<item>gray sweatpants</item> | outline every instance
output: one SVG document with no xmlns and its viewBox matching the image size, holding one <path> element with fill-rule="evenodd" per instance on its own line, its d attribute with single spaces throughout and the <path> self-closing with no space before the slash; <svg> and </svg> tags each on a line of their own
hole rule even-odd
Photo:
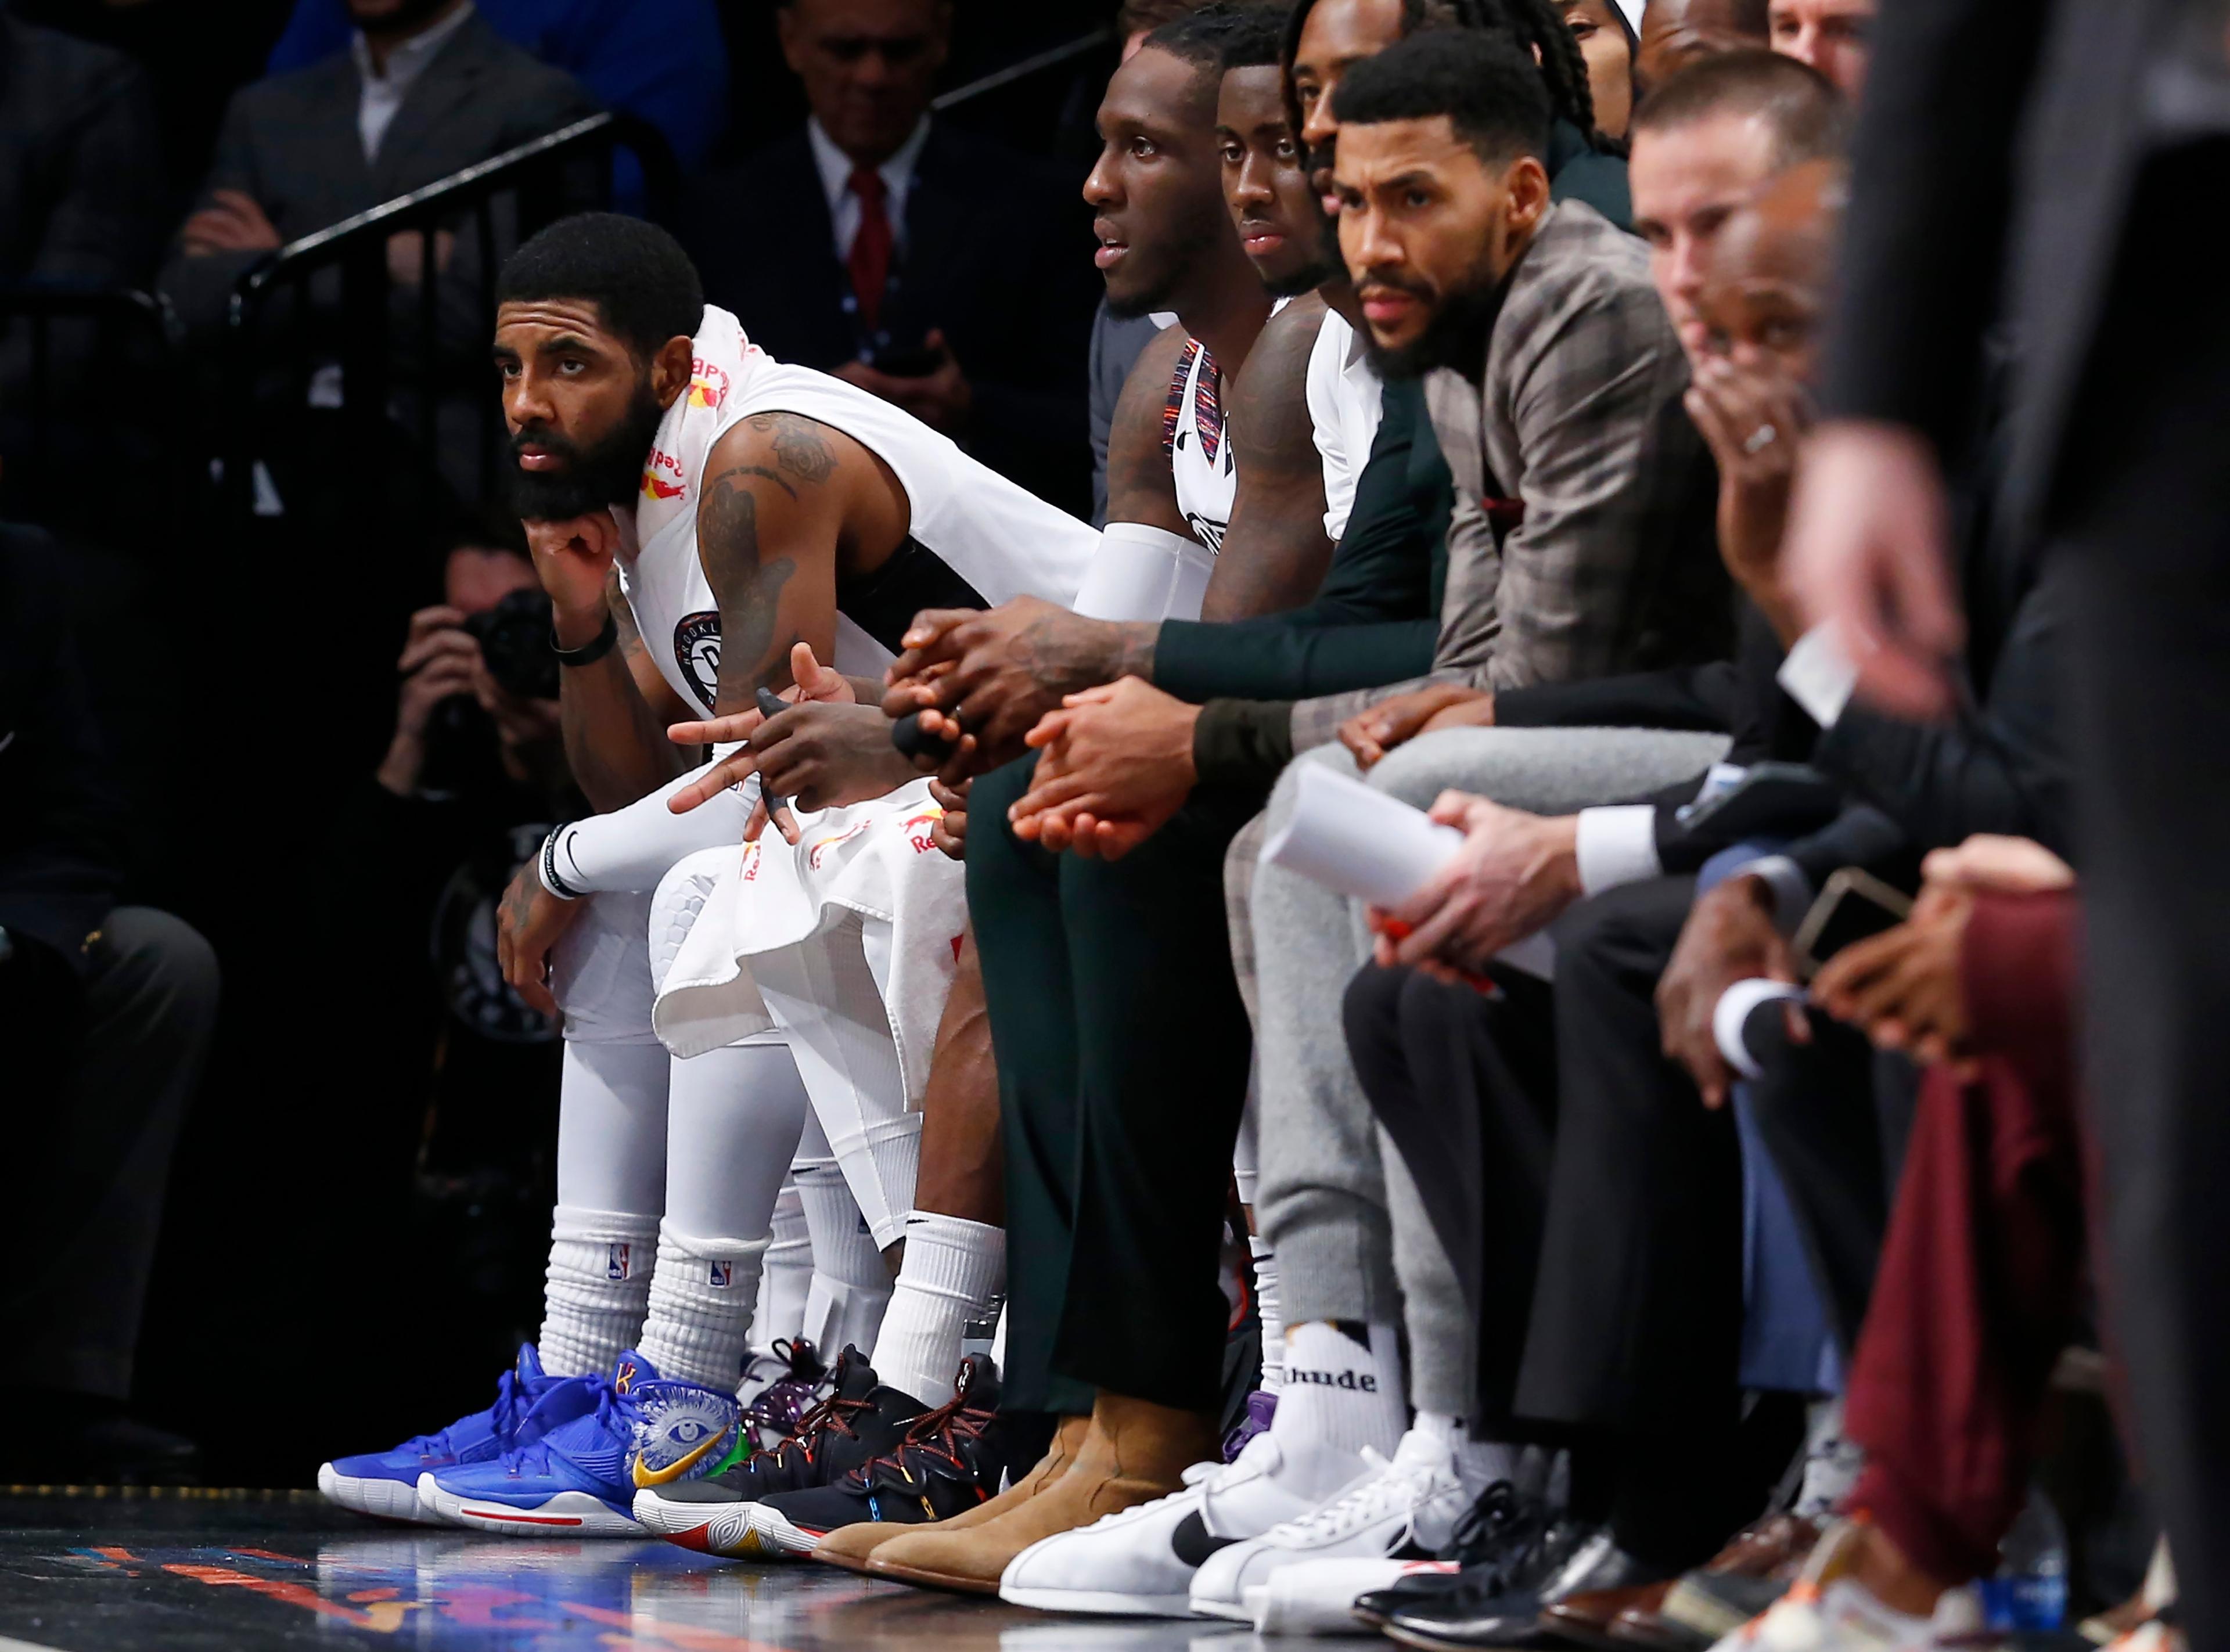
<svg viewBox="0 0 2230 1652">
<path fill-rule="evenodd" d="M 1227 858 L 1227 890 L 1241 981 L 1255 1019 L 1260 1103 L 1260 1177 L 1254 1209 L 1258 1230 L 1277 1252 L 1286 1323 L 1335 1319 L 1386 1323 L 1400 1314 L 1410 1343 L 1409 1402 L 1417 1409 L 1460 1416 L 1473 1386 L 1465 1366 L 1471 1341 L 1453 1270 L 1428 1225 L 1399 1154 L 1381 1150 L 1378 1130 L 1350 1061 L 1342 1031 L 1342 997 L 1370 951 L 1359 905 L 1294 872 L 1257 864 L 1262 841 L 1291 812 L 1300 762 L 1322 763 L 1352 775 L 1353 758 L 1336 742 L 1305 753 L 1279 782 L 1266 811 L 1236 838 Z M 1470 792 L 1509 806 L 1553 815 L 1640 795 L 1700 772 L 1724 752 L 1723 735 L 1613 729 L 1476 729 L 1428 735 L 1393 751 L 1366 776 L 1372 786 L 1422 808 L 1447 788 Z"/>
</svg>

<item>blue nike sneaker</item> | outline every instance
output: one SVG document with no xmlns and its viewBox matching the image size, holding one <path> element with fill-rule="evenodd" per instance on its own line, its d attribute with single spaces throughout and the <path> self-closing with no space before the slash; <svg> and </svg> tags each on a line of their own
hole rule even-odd
<svg viewBox="0 0 2230 1652">
<path fill-rule="evenodd" d="M 646 1357 L 630 1349 L 620 1354 L 609 1378 L 595 1379 L 592 1409 L 493 1460 L 429 1470 L 417 1482 L 420 1501 L 432 1515 L 449 1524 L 512 1535 L 642 1536 L 630 1509 L 636 1489 L 701 1477 L 713 1469 L 739 1425 L 735 1396 L 660 1375 Z"/>
<path fill-rule="evenodd" d="M 501 1377 L 494 1405 L 464 1417 L 434 1434 L 417 1437 L 387 1452 L 341 1457 L 319 1466 L 318 1487 L 326 1498 L 352 1511 L 396 1520 L 436 1524 L 436 1517 L 420 1506 L 416 1484 L 429 1470 L 493 1461 L 501 1455 L 593 1410 L 601 1378 L 547 1376 L 542 1369 L 535 1346 L 521 1346 L 513 1369 Z"/>
</svg>

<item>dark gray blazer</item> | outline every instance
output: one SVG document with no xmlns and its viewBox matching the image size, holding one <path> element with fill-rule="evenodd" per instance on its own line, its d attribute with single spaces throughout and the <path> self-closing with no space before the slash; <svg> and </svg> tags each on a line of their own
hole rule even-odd
<svg viewBox="0 0 2230 1652">
<path fill-rule="evenodd" d="M 476 14 L 459 28 L 412 85 L 372 164 L 365 163 L 358 123 L 362 81 L 349 52 L 246 87 L 232 100 L 198 206 L 219 188 L 239 190 L 257 201 L 283 238 L 292 241 L 595 112 L 597 105 L 578 82 L 505 42 Z M 227 254 L 190 258 L 173 247 L 161 285 L 190 328 L 222 326 L 232 284 L 257 255 Z"/>
</svg>

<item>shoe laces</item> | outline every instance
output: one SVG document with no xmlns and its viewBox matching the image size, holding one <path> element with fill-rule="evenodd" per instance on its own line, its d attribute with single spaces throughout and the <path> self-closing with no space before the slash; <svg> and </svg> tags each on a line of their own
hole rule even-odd
<svg viewBox="0 0 2230 1652">
<path fill-rule="evenodd" d="M 1433 1463 L 1387 1458 L 1368 1446 L 1362 1452 L 1370 1471 L 1328 1502 L 1275 1528 L 1280 1537 L 1309 1541 L 1335 1540 L 1392 1515 L 1412 1513 L 1434 1488 L 1435 1481 L 1445 1478 Z"/>
<path fill-rule="evenodd" d="M 925 1457 L 938 1461 L 966 1476 L 974 1471 L 963 1454 L 963 1449 L 978 1443 L 994 1419 L 993 1411 L 975 1403 L 974 1381 L 964 1366 L 951 1400 L 915 1419 L 893 1450 L 854 1471 L 864 1484 L 881 1469 L 895 1471 L 907 1490 L 914 1488 L 913 1465 Z"/>
<path fill-rule="evenodd" d="M 648 1417 L 639 1392 L 622 1393 L 607 1377 L 596 1379 L 596 1401 L 592 1415 L 597 1430 L 633 1440 L 639 1427 Z M 515 1447 L 505 1453 L 502 1461 L 507 1465 L 516 1466 L 532 1454 L 538 1454 L 546 1461 L 550 1449 L 547 1437 L 529 1446 Z"/>
<path fill-rule="evenodd" d="M 754 1431 L 764 1428 L 777 1440 L 785 1440 L 799 1431 L 801 1424 L 815 1405 L 814 1395 L 826 1373 L 809 1341 L 777 1339 L 770 1350 L 788 1364 L 788 1373 L 772 1382 L 754 1397 L 742 1415 L 746 1427 Z"/>
<path fill-rule="evenodd" d="M 497 1440 L 509 1440 L 528 1406 L 514 1372 L 506 1369 L 499 1379 L 497 1399 L 490 1408 L 491 1430 Z M 450 1454 L 449 1438 L 453 1424 L 432 1434 L 415 1437 L 400 1450 L 424 1454 Z"/>
<path fill-rule="evenodd" d="M 873 1405 L 871 1398 L 849 1398 L 833 1392 L 803 1413 L 790 1434 L 773 1447 L 753 1450 L 744 1466 L 757 1465 L 762 1459 L 771 1459 L 775 1464 L 787 1466 L 790 1450 L 796 1447 L 809 1463 L 814 1462 L 828 1436 L 833 1433 L 849 1437 L 857 1437 L 851 1420 Z"/>
</svg>

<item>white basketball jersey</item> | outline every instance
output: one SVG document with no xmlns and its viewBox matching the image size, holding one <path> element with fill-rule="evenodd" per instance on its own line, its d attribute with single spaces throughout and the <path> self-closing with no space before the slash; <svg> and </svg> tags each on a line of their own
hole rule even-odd
<svg viewBox="0 0 2230 1652">
<path fill-rule="evenodd" d="M 1176 505 L 1194 537 L 1212 553 L 1220 552 L 1234 504 L 1237 480 L 1222 406 L 1221 374 L 1213 357 L 1197 338 L 1188 338 L 1172 378 L 1163 416 L 1163 447 L 1169 457 Z"/>
<path fill-rule="evenodd" d="M 619 579 L 639 630 L 667 681 L 686 703 L 713 708 L 721 647 L 719 607 L 699 559 L 695 515 L 712 447 L 739 419 L 773 412 L 797 414 L 838 429 L 883 460 L 897 478 L 909 502 L 909 538 L 880 569 L 856 580 L 839 580 L 835 668 L 852 675 L 878 675 L 894 656 L 898 639 L 921 607 L 990 607 L 1026 594 L 1070 607 L 1099 543 L 1098 531 L 972 460 L 949 439 L 884 401 L 821 372 L 778 363 L 751 343 L 733 314 L 708 305 L 695 338 L 691 384 L 661 421 L 633 508 L 615 511 L 622 530 Z"/>
</svg>

